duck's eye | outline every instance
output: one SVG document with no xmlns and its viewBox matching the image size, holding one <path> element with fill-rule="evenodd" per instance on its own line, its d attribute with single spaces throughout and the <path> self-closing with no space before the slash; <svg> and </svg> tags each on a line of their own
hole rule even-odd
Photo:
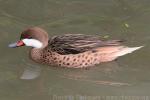
<svg viewBox="0 0 150 100">
<path fill-rule="evenodd" d="M 24 38 L 28 38 L 31 37 L 27 34 L 22 34 L 20 38 L 22 39 Z"/>
</svg>

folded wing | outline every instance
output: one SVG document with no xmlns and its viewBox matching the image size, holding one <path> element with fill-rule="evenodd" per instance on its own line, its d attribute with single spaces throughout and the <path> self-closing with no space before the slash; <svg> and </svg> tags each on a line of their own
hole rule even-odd
<svg viewBox="0 0 150 100">
<path fill-rule="evenodd" d="M 107 40 L 103 38 L 101 38 L 98 36 L 87 35 L 81 34 L 64 34 L 66 35 L 55 36 L 51 38 L 50 38 L 48 47 L 53 51 L 57 52 L 57 53 L 65 55 L 68 54 L 76 54 L 91 50 L 93 50 L 100 47 L 109 46 L 116 46 L 121 45 L 119 44 L 123 41 L 119 40 Z"/>
</svg>

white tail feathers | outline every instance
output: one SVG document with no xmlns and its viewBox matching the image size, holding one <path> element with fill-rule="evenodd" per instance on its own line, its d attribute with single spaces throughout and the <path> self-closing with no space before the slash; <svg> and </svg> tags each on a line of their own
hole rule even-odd
<svg viewBox="0 0 150 100">
<path fill-rule="evenodd" d="M 126 55 L 124 54 L 132 53 L 132 52 L 137 50 L 145 46 L 140 46 L 138 47 L 127 47 L 119 48 L 121 49 L 117 52 L 116 52 L 114 56 L 118 57 L 121 56 Z"/>
</svg>

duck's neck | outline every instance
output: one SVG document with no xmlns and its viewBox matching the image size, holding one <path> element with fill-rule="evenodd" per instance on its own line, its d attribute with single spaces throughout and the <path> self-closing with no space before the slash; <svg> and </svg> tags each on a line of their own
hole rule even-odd
<svg viewBox="0 0 150 100">
<path fill-rule="evenodd" d="M 37 49 L 38 48 L 34 48 L 30 49 L 29 53 L 29 57 L 34 61 L 38 63 L 41 63 L 41 59 L 43 55 L 42 56 L 43 52 L 43 48 Z"/>
</svg>

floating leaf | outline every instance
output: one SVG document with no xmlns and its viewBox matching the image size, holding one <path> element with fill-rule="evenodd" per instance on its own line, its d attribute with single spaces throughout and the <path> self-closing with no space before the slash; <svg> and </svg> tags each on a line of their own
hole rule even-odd
<svg viewBox="0 0 150 100">
<path fill-rule="evenodd" d="M 130 27 L 129 24 L 126 23 L 124 24 L 126 28 L 129 28 Z"/>
</svg>

